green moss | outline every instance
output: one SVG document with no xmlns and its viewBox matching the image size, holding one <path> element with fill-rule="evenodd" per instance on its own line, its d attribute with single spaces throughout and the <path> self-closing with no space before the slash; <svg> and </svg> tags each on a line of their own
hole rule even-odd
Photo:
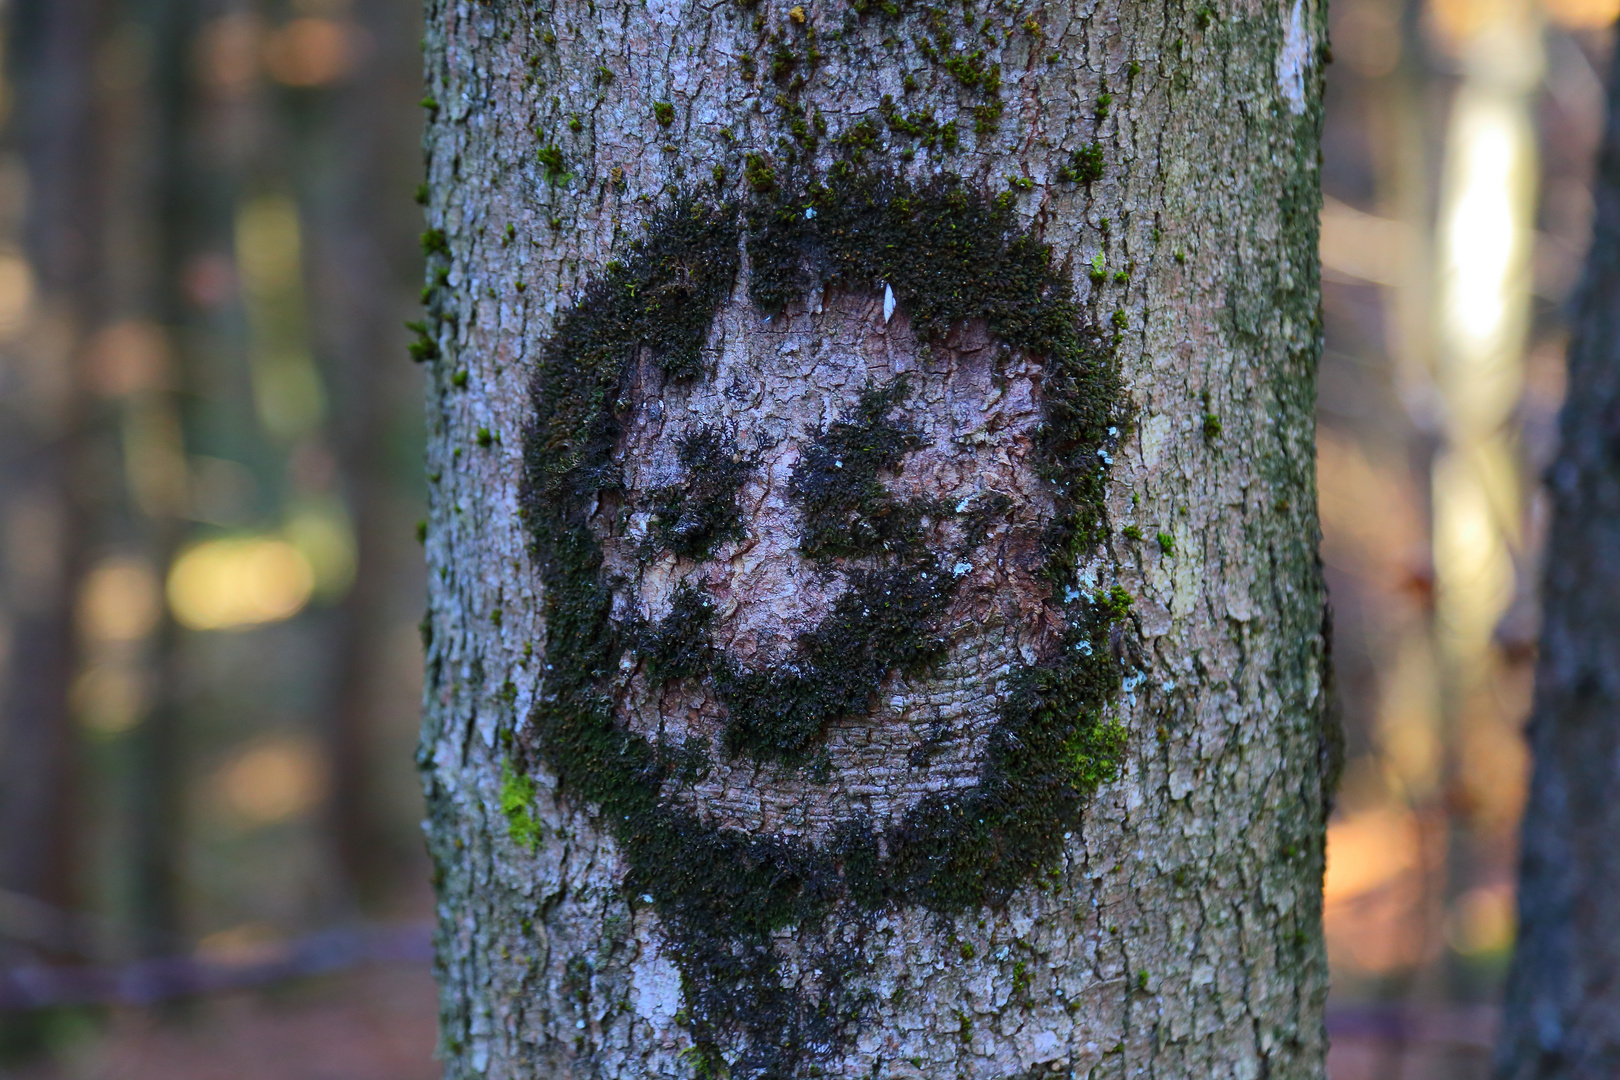
<svg viewBox="0 0 1620 1080">
<path fill-rule="evenodd" d="M 1206 441 L 1213 441 L 1221 436 L 1223 429 L 1223 425 L 1218 415 L 1213 412 L 1204 412 L 1202 419 L 1202 432 Z"/>
<path fill-rule="evenodd" d="M 845 590 L 825 620 L 803 636 L 790 664 L 748 671 L 725 659 L 715 662 L 712 673 L 714 685 L 727 710 L 726 749 L 733 754 L 744 752 L 757 759 L 803 763 L 819 745 L 828 724 L 837 718 L 862 712 L 888 671 L 919 672 L 939 661 L 944 646 L 925 629 L 941 615 L 954 591 L 950 577 L 932 565 L 904 564 L 888 570 L 849 571 Z"/>
<path fill-rule="evenodd" d="M 837 145 L 847 150 L 859 153 L 876 149 L 881 142 L 882 128 L 875 122 L 869 119 L 860 121 L 841 134 L 836 141 Z"/>
<path fill-rule="evenodd" d="M 656 122 L 662 127 L 669 127 L 674 121 L 674 107 L 671 102 L 659 101 L 654 104 L 654 114 Z"/>
<path fill-rule="evenodd" d="M 894 472 L 905 454 L 921 446 L 918 436 L 908 427 L 886 418 L 907 392 L 903 378 L 885 387 L 867 387 L 855 412 L 832 423 L 811 442 L 792 475 L 788 493 L 803 515 L 800 548 L 814 558 L 890 552 L 915 545 L 920 519 L 933 508 L 920 500 L 897 500 L 878 479 L 879 472 Z"/>
<path fill-rule="evenodd" d="M 784 83 L 788 81 L 800 64 L 800 58 L 785 45 L 780 45 L 772 52 L 770 60 L 770 72 L 773 79 L 779 83 Z"/>
<path fill-rule="evenodd" d="M 440 255 L 447 257 L 451 255 L 448 243 L 447 236 L 443 228 L 430 228 L 422 233 L 420 240 L 421 250 L 425 256 Z"/>
<path fill-rule="evenodd" d="M 996 101 L 988 104 L 977 105 L 973 109 L 975 133 L 981 135 L 990 134 L 996 131 L 1005 108 L 1004 103 Z"/>
<path fill-rule="evenodd" d="M 1158 533 L 1157 538 L 1161 554 L 1165 556 L 1173 556 L 1175 551 L 1175 544 L 1174 537 L 1168 532 L 1162 531 Z"/>
<path fill-rule="evenodd" d="M 1127 539 L 1134 541 L 1140 541 L 1142 538 L 1142 534 L 1139 528 L 1134 525 L 1128 525 L 1122 531 L 1122 535 Z"/>
<path fill-rule="evenodd" d="M 508 823 L 508 833 L 513 842 L 532 851 L 537 849 L 544 836 L 544 828 L 535 806 L 536 786 L 533 780 L 517 771 L 510 761 L 502 765 L 500 803 L 501 810 Z"/>
<path fill-rule="evenodd" d="M 1072 153 L 1070 163 L 1059 172 L 1060 178 L 1066 181 L 1089 186 L 1101 178 L 1104 171 L 1103 151 L 1101 145 L 1094 141 L 1083 146 Z"/>
<path fill-rule="evenodd" d="M 920 145 L 931 150 L 937 147 L 948 152 L 956 150 L 960 141 L 955 120 L 941 124 L 931 111 L 918 111 L 906 114 L 900 112 L 889 95 L 885 95 L 880 104 L 879 111 L 890 130 L 916 139 Z"/>
<path fill-rule="evenodd" d="M 539 148 L 536 153 L 536 159 L 542 167 L 544 176 L 548 181 L 556 182 L 564 178 L 566 174 L 565 160 L 561 150 L 556 144 L 552 143 Z"/>
<path fill-rule="evenodd" d="M 960 54 L 950 57 L 944 61 L 945 68 L 967 87 L 980 88 L 989 93 L 994 93 L 999 89 L 1001 81 L 1001 72 L 999 64 L 985 64 L 985 51 L 979 50 L 971 54 Z"/>
<path fill-rule="evenodd" d="M 409 353 L 413 361 L 420 363 L 439 358 L 440 351 L 426 321 L 417 320 L 405 322 L 405 327 L 417 336 L 409 345 Z"/>
<path fill-rule="evenodd" d="M 774 170 L 761 154 L 751 153 L 745 156 L 744 178 L 750 187 L 757 193 L 767 193 L 774 189 L 776 182 Z"/>
</svg>

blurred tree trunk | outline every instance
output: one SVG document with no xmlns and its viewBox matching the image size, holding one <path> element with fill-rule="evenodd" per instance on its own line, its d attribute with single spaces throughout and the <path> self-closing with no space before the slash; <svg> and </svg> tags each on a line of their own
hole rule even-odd
<svg viewBox="0 0 1620 1080">
<path fill-rule="evenodd" d="M 341 422 L 331 433 L 346 502 L 354 524 L 357 557 L 355 582 L 338 607 L 332 626 L 334 676 L 326 725 L 332 780 L 326 820 L 349 894 L 364 907 L 388 896 L 405 857 L 385 826 L 378 791 L 377 691 L 387 668 L 392 622 L 390 594 L 400 578 L 388 536 L 392 426 L 410 382 L 398 372 L 399 300 L 414 283 L 416 254 L 396 251 L 410 192 L 399 183 L 411 170 L 399 157 L 415 118 L 399 115 L 408 90 L 398 77 L 414 60 L 420 27 L 413 9 L 387 0 L 361 0 L 350 13 L 368 41 L 358 66 L 333 93 L 334 106 L 322 135 L 320 157 L 332 166 L 313 195 L 312 308 Z"/>
<path fill-rule="evenodd" d="M 480 4 L 434 0 L 428 14 L 429 291 L 416 354 L 429 362 L 430 600 L 423 760 L 441 916 L 442 1047 L 449 1076 L 1323 1076 L 1326 971 L 1320 925 L 1324 824 L 1337 744 L 1325 714 L 1326 639 L 1314 493 L 1314 375 L 1320 344 L 1316 253 L 1323 9 L 1310 5 L 1020 5 L 603 3 Z"/>
<path fill-rule="evenodd" d="M 1496 1076 L 1517 1080 L 1613 1077 L 1620 1068 L 1620 848 L 1620 624 L 1620 303 L 1620 71 L 1619 66 L 1611 71 L 1607 123 L 1594 178 L 1594 229 L 1569 346 L 1566 398 L 1560 422 L 1561 448 L 1546 477 L 1553 509 L 1545 560 L 1542 634 L 1528 735 L 1533 756 L 1531 783 L 1522 825 L 1518 896 L 1518 933 L 1496 1063 Z"/>
<path fill-rule="evenodd" d="M 17 345 L 6 377 L 0 427 L 0 524 L 4 537 L 4 668 L 0 672 L 0 887 L 64 906 L 73 898 L 74 740 L 68 697 L 77 659 L 73 610 L 85 558 L 85 488 L 76 470 L 86 416 L 82 386 L 85 344 L 100 297 L 102 181 L 94 62 L 105 39 L 108 6 L 100 0 L 22 0 L 8 12 L 10 92 L 15 95 L 13 121 L 27 174 L 27 254 L 35 276 L 44 339 Z"/>
<path fill-rule="evenodd" d="M 185 258 L 197 226 L 196 169 L 188 151 L 197 70 L 192 47 L 198 11 L 192 0 L 153 0 L 124 7 L 122 32 L 138 38 L 145 55 L 131 70 L 136 77 L 118 102 L 120 168 L 113 211 L 119 236 L 110 270 L 116 281 L 113 302 L 120 327 L 139 327 L 152 344 L 152 368 L 144 379 L 130 382 L 118 400 L 125 472 L 129 482 L 126 526 L 131 547 L 162 576 L 171 564 L 189 526 L 191 496 L 183 409 L 189 377 L 187 319 L 181 284 Z M 143 647 L 151 689 L 147 708 L 127 737 L 124 767 L 128 785 L 126 863 L 130 916 L 141 955 L 164 955 L 184 948 L 183 881 L 188 748 L 181 703 L 181 631 L 165 603 Z"/>
</svg>

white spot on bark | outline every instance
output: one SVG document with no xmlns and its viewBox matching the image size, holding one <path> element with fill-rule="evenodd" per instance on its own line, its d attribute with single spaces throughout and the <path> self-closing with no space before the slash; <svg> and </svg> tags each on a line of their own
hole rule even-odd
<svg viewBox="0 0 1620 1080">
<path fill-rule="evenodd" d="M 884 286 L 884 297 L 883 304 L 884 320 L 886 324 L 891 318 L 896 307 L 896 299 L 891 286 L 886 283 Z"/>
<path fill-rule="evenodd" d="M 1301 116 L 1305 110 L 1305 77 L 1310 64 L 1310 40 L 1305 24 L 1304 0 L 1295 0 L 1291 11 L 1283 45 L 1276 62 L 1279 90 L 1289 105 L 1290 113 Z"/>
<path fill-rule="evenodd" d="M 680 974 L 674 963 L 663 955 L 651 941 L 643 943 L 640 955 L 631 967 L 631 993 L 633 1005 L 638 1016 L 646 1020 L 657 1030 L 667 1030 L 681 1006 Z"/>
<path fill-rule="evenodd" d="M 654 20 L 664 25 L 673 27 L 679 23 L 685 5 L 684 0 L 648 0 L 647 5 L 648 12 Z"/>
</svg>

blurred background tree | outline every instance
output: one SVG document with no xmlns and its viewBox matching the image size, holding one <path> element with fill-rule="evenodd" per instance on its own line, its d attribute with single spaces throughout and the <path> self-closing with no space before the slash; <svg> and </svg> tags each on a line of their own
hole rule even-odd
<svg viewBox="0 0 1620 1080">
<path fill-rule="evenodd" d="M 155 952 L 245 963 L 284 954 L 308 932 L 376 921 L 417 926 L 431 909 L 413 764 L 419 678 L 421 472 L 417 373 L 404 353 L 419 286 L 420 7 L 411 0 L 5 0 L 0 102 L 0 970 L 127 960 Z M 1527 769 L 1523 740 L 1537 634 L 1542 471 L 1552 460 L 1563 385 L 1567 301 L 1587 239 L 1615 0 L 1335 0 L 1324 169 L 1325 320 L 1318 472 L 1349 763 L 1329 844 L 1327 931 L 1333 968 L 1334 1078 L 1485 1076 L 1495 1007 L 1513 938 L 1515 840 Z M 424 963 L 196 1003 L 178 1027 L 137 1006 L 11 1013 L 0 1028 L 36 1054 L 25 1075 L 324 1075 L 431 1076 L 433 994 Z"/>
<path fill-rule="evenodd" d="M 0 498 L 0 657 L 0 962 L 118 960 L 163 954 L 245 955 L 306 931 L 367 919 L 421 918 L 429 905 L 413 761 L 419 682 L 420 557 L 413 533 L 421 499 L 418 377 L 403 350 L 421 276 L 414 190 L 419 169 L 419 12 L 407 2 L 236 3 L 229 0 L 19 0 L 5 9 L 5 126 L 0 151 Z"/>
</svg>

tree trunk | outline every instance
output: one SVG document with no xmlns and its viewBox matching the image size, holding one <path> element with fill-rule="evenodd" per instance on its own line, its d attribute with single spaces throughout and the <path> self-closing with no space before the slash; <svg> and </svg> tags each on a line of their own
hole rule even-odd
<svg viewBox="0 0 1620 1080">
<path fill-rule="evenodd" d="M 0 888 L 66 907 L 74 903 L 75 754 L 69 691 L 79 657 L 72 614 L 84 568 L 87 507 L 82 474 L 88 410 L 81 384 L 85 339 L 102 302 L 101 251 L 101 130 L 94 97 L 93 59 L 105 44 L 108 12 L 100 0 L 19 4 L 8 14 L 9 60 L 16 62 L 10 81 L 18 97 L 14 131 L 29 182 L 27 252 L 37 280 L 40 310 L 56 328 L 54 347 L 12 342 L 0 380 L 0 525 L 5 539 L 0 581 L 0 837 Z"/>
<path fill-rule="evenodd" d="M 447 3 L 428 5 L 428 311 L 413 353 L 429 361 L 430 597 L 424 763 L 439 899 L 444 1058 L 449 1076 L 1321 1076 L 1325 971 L 1319 921 L 1325 811 L 1336 742 L 1325 720 L 1326 636 L 1313 482 L 1314 378 L 1320 335 L 1316 254 L 1322 17 L 1319 7 L 929 6 L 898 0 L 786 4 Z"/>
<path fill-rule="evenodd" d="M 1548 475 L 1552 511 L 1543 585 L 1543 625 L 1529 735 L 1534 764 L 1521 833 L 1518 940 L 1507 987 L 1504 1021 L 1495 1071 L 1500 1078 L 1611 1078 L 1620 1066 L 1620 910 L 1614 901 L 1620 886 L 1620 808 L 1613 797 L 1620 779 L 1620 593 L 1620 475 L 1615 466 L 1620 441 L 1620 321 L 1615 307 L 1620 285 L 1620 74 L 1611 77 L 1608 121 L 1594 180 L 1596 221 L 1569 349 L 1566 400 L 1560 422 L 1561 447 Z"/>
</svg>

